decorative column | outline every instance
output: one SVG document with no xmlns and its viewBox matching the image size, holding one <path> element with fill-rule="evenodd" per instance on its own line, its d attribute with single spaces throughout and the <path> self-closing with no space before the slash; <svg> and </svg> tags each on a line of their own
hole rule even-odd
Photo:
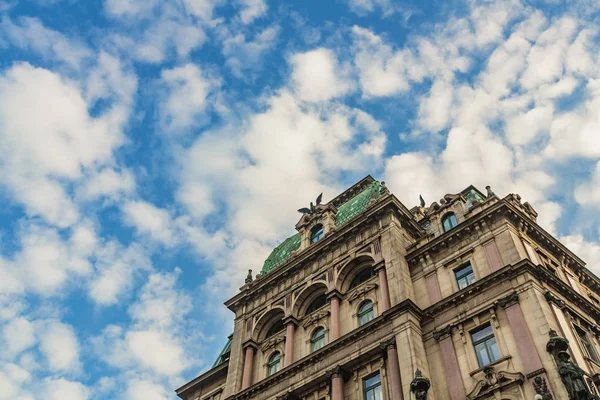
<svg viewBox="0 0 600 400">
<path fill-rule="evenodd" d="M 451 332 L 452 327 L 450 325 L 442 329 L 433 333 L 434 339 L 438 341 L 444 369 L 448 391 L 450 396 L 450 400 L 463 400 L 466 398 L 466 394 L 454 346 L 452 341 Z"/>
<path fill-rule="evenodd" d="M 339 365 L 326 372 L 327 377 L 331 380 L 331 400 L 344 400 L 344 392 L 343 388 L 344 380 L 349 378 L 349 374 Z"/>
<path fill-rule="evenodd" d="M 519 296 L 517 292 L 514 292 L 509 295 L 498 300 L 498 305 L 504 309 L 516 343 L 517 349 L 524 366 L 526 377 L 531 380 L 532 379 L 531 383 L 536 393 L 542 395 L 543 400 L 549 400 L 553 398 L 547 384 L 548 379 L 543 366 L 523 313 L 519 303 Z"/>
<path fill-rule="evenodd" d="M 386 270 L 385 267 L 385 263 L 383 260 L 373 268 L 378 273 L 379 281 L 381 292 L 381 296 L 382 312 L 384 312 L 391 307 L 391 303 L 389 290 Z"/>
<path fill-rule="evenodd" d="M 391 391 L 392 395 L 390 400 L 404 400 L 400 373 L 399 362 L 396 345 L 396 339 L 394 337 L 380 344 L 381 349 L 385 352 L 386 360 L 387 375 L 390 381 Z"/>
<path fill-rule="evenodd" d="M 252 340 L 248 340 L 244 345 L 245 353 L 244 366 L 242 378 L 242 385 L 241 390 L 247 389 L 252 383 L 252 377 L 254 365 L 254 355 L 257 348 L 256 344 Z"/>
<path fill-rule="evenodd" d="M 285 367 L 291 365 L 294 361 L 294 339 L 295 329 L 298 324 L 296 319 L 292 316 L 288 316 L 283 321 L 286 326 L 285 351 Z"/>
<path fill-rule="evenodd" d="M 340 313 L 339 311 L 340 307 L 341 295 L 338 291 L 334 289 L 328 293 L 328 298 L 330 301 L 331 307 L 330 336 L 330 340 L 333 341 L 340 337 Z"/>
</svg>

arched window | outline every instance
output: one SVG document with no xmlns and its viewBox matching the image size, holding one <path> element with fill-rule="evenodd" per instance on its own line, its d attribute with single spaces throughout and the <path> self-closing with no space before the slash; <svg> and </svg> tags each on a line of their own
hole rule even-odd
<svg viewBox="0 0 600 400">
<path fill-rule="evenodd" d="M 266 338 L 268 338 L 284 330 L 284 325 L 282 320 L 279 320 L 275 322 L 268 331 L 266 335 Z"/>
<path fill-rule="evenodd" d="M 309 314 L 323 307 L 327 304 L 327 298 L 326 294 L 321 294 L 315 298 L 309 306 L 306 313 Z"/>
<path fill-rule="evenodd" d="M 373 268 L 367 268 L 355 276 L 350 286 L 350 290 L 351 289 L 366 281 L 375 275 L 375 272 Z"/>
<path fill-rule="evenodd" d="M 281 354 L 278 352 L 274 352 L 271 356 L 268 361 L 267 366 L 267 375 L 270 376 L 274 374 L 278 371 L 280 370 L 281 362 Z"/>
<path fill-rule="evenodd" d="M 313 352 L 325 346 L 325 330 L 322 328 L 317 328 L 313 333 L 310 340 L 311 344 L 311 351 Z"/>
<path fill-rule="evenodd" d="M 310 235 L 310 243 L 314 243 L 321 239 L 323 237 L 324 233 L 323 226 L 320 224 L 312 228 Z"/>
<path fill-rule="evenodd" d="M 445 232 L 446 232 L 458 225 L 456 217 L 454 213 L 450 213 L 443 217 L 442 223 L 444 231 Z"/>
<path fill-rule="evenodd" d="M 365 301 L 360 307 L 358 311 L 358 320 L 359 326 L 361 326 L 372 320 L 374 318 L 374 314 L 373 303 L 370 301 Z"/>
</svg>

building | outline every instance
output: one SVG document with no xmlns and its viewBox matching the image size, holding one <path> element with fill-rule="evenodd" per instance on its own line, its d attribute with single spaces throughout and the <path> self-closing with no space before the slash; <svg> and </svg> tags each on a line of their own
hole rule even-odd
<svg viewBox="0 0 600 400">
<path fill-rule="evenodd" d="M 368 176 L 329 202 L 305 208 L 293 235 L 273 250 L 255 280 L 250 273 L 239 293 L 225 303 L 235 315 L 234 330 L 213 368 L 175 391 L 184 400 L 262 399 L 403 400 L 525 399 L 564 400 L 596 399 L 600 362 L 598 344 L 600 309 L 600 280 L 584 267 L 584 262 L 536 224 L 537 212 L 516 193 L 499 199 L 488 186 L 485 194 L 471 186 L 457 194 L 449 194 L 437 202 L 408 209 L 381 183 Z"/>
</svg>

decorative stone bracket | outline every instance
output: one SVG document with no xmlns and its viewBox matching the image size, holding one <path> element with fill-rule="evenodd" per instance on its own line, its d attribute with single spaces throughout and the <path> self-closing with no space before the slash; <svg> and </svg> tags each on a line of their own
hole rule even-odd
<svg viewBox="0 0 600 400">
<path fill-rule="evenodd" d="M 519 301 L 519 296 L 517 292 L 515 291 L 507 296 L 498 300 L 497 304 L 504 309 L 518 303 Z"/>
</svg>

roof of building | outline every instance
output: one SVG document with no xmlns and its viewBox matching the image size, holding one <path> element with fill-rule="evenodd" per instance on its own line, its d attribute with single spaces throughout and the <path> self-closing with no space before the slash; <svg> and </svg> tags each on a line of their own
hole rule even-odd
<svg viewBox="0 0 600 400">
<path fill-rule="evenodd" d="M 230 353 L 231 349 L 232 339 L 233 334 L 228 337 L 228 340 L 217 358 L 214 363 L 212 367 L 213 368 L 214 368 L 229 360 Z"/>
<path fill-rule="evenodd" d="M 362 188 L 355 184 L 352 188 L 359 188 L 359 191 L 339 205 L 335 217 L 335 225 L 340 226 L 346 223 L 363 212 L 367 207 L 372 199 L 377 198 L 385 192 L 385 186 L 369 176 L 358 183 L 362 184 Z M 292 252 L 296 250 L 300 247 L 301 241 L 300 234 L 298 233 L 288 238 L 274 249 L 264 263 L 260 274 L 265 274 L 270 272 L 282 264 L 288 259 Z M 340 199 L 340 195 L 333 200 Z"/>
</svg>

